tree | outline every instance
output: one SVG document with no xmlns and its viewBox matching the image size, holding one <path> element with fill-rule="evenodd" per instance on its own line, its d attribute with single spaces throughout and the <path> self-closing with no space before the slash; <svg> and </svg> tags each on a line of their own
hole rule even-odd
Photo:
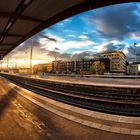
<svg viewBox="0 0 140 140">
<path fill-rule="evenodd" d="M 103 62 L 97 61 L 93 63 L 90 68 L 90 72 L 93 74 L 104 74 L 106 71 L 105 64 Z"/>
<path fill-rule="evenodd" d="M 43 73 L 48 72 L 47 66 L 42 66 L 41 72 L 45 72 Z"/>
<path fill-rule="evenodd" d="M 96 74 L 96 67 L 94 63 L 93 63 L 90 68 L 90 72 L 93 74 Z"/>
</svg>

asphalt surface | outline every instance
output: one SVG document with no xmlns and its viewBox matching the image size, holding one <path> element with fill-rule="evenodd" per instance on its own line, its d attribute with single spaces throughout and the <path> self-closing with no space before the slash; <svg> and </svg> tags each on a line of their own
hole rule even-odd
<svg viewBox="0 0 140 140">
<path fill-rule="evenodd" d="M 36 105 L 16 92 L 15 91 L 16 87 L 12 88 L 7 84 L 10 83 L 6 81 L 6 80 L 0 79 L 0 140 L 118 140 L 116 139 L 122 140 L 126 139 L 127 140 L 139 140 L 140 136 L 125 135 L 121 134 L 113 133 L 87 127 L 82 125 L 63 118 L 44 109 Z"/>
</svg>

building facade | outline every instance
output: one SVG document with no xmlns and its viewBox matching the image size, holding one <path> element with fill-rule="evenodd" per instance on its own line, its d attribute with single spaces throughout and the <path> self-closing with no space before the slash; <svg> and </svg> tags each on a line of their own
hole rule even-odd
<svg viewBox="0 0 140 140">
<path fill-rule="evenodd" d="M 53 63 L 41 64 L 37 65 L 34 67 L 37 71 L 42 69 L 43 66 L 46 66 L 47 68 L 47 72 L 53 73 L 68 74 L 74 73 L 79 74 L 91 74 L 91 67 L 95 61 L 96 62 L 99 61 L 103 63 L 105 67 L 106 73 L 118 73 L 125 74 L 127 70 L 126 69 L 126 57 L 123 52 L 112 52 L 110 53 L 103 53 L 98 56 L 91 59 L 85 59 L 78 61 L 68 61 L 56 60 L 51 62 Z"/>
<path fill-rule="evenodd" d="M 50 72 L 56 73 L 60 73 L 61 69 L 62 69 L 61 66 L 61 60 L 54 60 L 56 61 L 52 61 L 52 71 Z"/>
<path fill-rule="evenodd" d="M 132 75 L 138 75 L 139 73 L 138 68 L 138 64 L 129 64 L 127 67 L 127 74 Z"/>
<path fill-rule="evenodd" d="M 19 68 L 19 73 L 22 74 L 30 74 L 31 73 L 31 69 L 29 68 Z"/>
<path fill-rule="evenodd" d="M 37 64 L 33 66 L 33 70 L 35 74 L 36 74 L 43 71 L 43 68 L 46 68 L 46 72 L 52 72 L 53 67 L 52 69 L 52 63 L 46 63 L 44 64 Z"/>
<path fill-rule="evenodd" d="M 110 62 L 110 72 L 113 73 L 126 73 L 126 57 L 123 52 L 113 52 L 109 53 L 105 53 L 101 54 L 101 57 L 104 58 L 109 58 Z"/>
<path fill-rule="evenodd" d="M 110 70 L 110 60 L 107 58 L 98 58 L 100 59 L 96 59 L 84 60 L 84 59 L 80 61 L 59 61 L 55 62 L 57 61 L 53 62 L 55 61 L 52 62 L 53 68 L 53 72 L 58 73 L 62 73 L 66 74 L 70 73 L 68 74 L 75 73 L 79 74 L 81 73 L 86 74 L 90 74 L 90 69 L 93 63 L 97 61 L 103 62 L 105 66 L 106 71 L 109 72 Z"/>
</svg>

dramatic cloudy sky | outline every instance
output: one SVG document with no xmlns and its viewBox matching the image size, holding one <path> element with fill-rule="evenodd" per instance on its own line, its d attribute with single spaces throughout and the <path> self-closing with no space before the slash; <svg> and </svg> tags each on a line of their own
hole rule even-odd
<svg viewBox="0 0 140 140">
<path fill-rule="evenodd" d="M 129 61 L 135 61 L 135 51 L 137 56 L 137 61 L 140 61 L 140 3 L 128 3 L 126 4 L 122 4 L 105 7 L 92 10 L 82 13 L 64 20 L 46 29 L 32 37 L 34 46 L 33 49 L 33 55 L 34 63 L 44 63 L 49 62 L 55 59 L 56 56 L 58 60 L 59 59 L 67 60 L 83 57 L 88 55 L 92 55 L 98 53 L 104 52 L 119 51 L 123 51 L 126 55 Z M 23 43 L 8 56 L 12 61 L 28 63 L 28 60 L 30 56 L 31 39 L 30 39 Z M 136 47 L 133 43 L 137 43 Z"/>
</svg>

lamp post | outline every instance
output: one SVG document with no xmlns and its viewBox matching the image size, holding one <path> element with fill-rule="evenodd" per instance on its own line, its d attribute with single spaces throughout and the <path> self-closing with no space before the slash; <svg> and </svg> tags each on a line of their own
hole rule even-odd
<svg viewBox="0 0 140 140">
<path fill-rule="evenodd" d="M 77 63 L 76 55 L 75 54 L 74 63 L 74 71 L 76 75 L 76 69 L 77 65 L 76 67 Z"/>
<path fill-rule="evenodd" d="M 32 56 L 33 52 L 32 54 L 33 50 L 33 38 L 32 41 L 30 53 L 30 70 L 31 76 L 33 74 L 32 61 Z"/>
<path fill-rule="evenodd" d="M 57 52 L 55 51 L 59 50 L 59 49 L 55 47 L 54 50 L 55 59 L 54 64 L 54 71 L 56 74 L 57 70 Z"/>
<path fill-rule="evenodd" d="M 9 71 L 9 59 L 7 55 L 7 74 Z"/>
<path fill-rule="evenodd" d="M 2 71 L 2 65 L 3 55 L 1 53 L 1 73 Z"/>
<path fill-rule="evenodd" d="M 136 77 L 135 77 L 137 81 L 137 74 L 138 70 L 136 62 L 137 60 L 136 47 L 136 43 L 134 43 L 134 48 L 135 46 L 134 50 L 135 48 L 135 71 Z"/>
<path fill-rule="evenodd" d="M 35 43 L 33 38 L 32 40 L 30 52 L 30 73 L 33 74 L 33 66 L 32 62 L 33 58 L 33 49 L 34 45 L 36 42 Z M 41 35 L 41 37 L 46 38 L 48 40 L 55 42 L 57 42 L 57 40 L 48 36 L 44 35 Z M 56 61 L 56 56 L 55 59 Z"/>
</svg>

